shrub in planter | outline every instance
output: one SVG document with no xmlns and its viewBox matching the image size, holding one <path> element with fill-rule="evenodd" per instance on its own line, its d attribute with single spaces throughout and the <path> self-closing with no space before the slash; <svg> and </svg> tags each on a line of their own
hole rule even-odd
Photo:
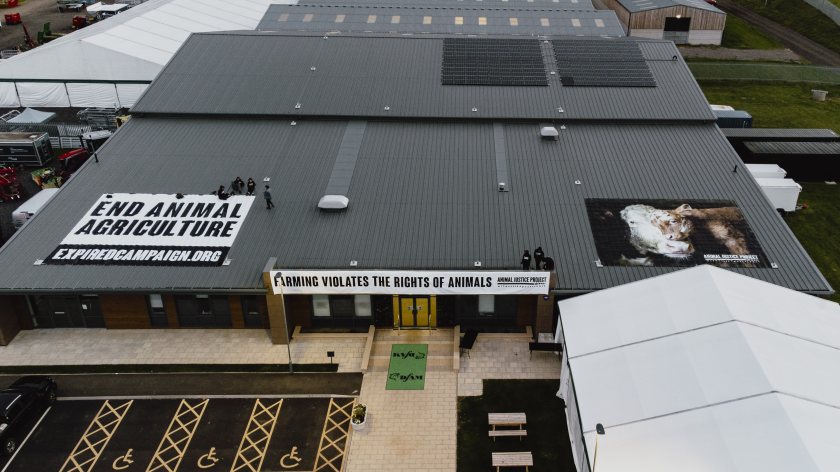
<svg viewBox="0 0 840 472">
<path fill-rule="evenodd" d="M 354 406 L 352 410 L 351 417 L 351 424 L 353 428 L 358 430 L 363 429 L 366 422 L 366 405 L 361 403 Z"/>
</svg>

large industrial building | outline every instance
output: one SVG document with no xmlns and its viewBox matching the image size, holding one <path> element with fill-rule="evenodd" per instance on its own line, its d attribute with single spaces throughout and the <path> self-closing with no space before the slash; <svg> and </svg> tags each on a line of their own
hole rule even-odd
<svg viewBox="0 0 840 472">
<path fill-rule="evenodd" d="M 720 45 L 727 15 L 710 2 L 703 0 L 603 0 L 604 4 L 616 13 L 628 36 L 645 38 L 670 40 L 678 44 L 703 45 Z"/>
<path fill-rule="evenodd" d="M 553 332 L 554 300 L 614 286 L 706 262 L 799 291 L 822 295 L 833 291 L 723 137 L 704 97 L 672 42 L 623 39 L 555 39 L 418 36 L 243 32 L 193 34 L 132 110 L 134 118 L 120 129 L 61 191 L 0 250 L 2 342 L 7 342 L 21 329 L 78 326 L 118 328 L 175 327 L 270 327 L 273 341 L 284 342 L 287 327 L 365 328 L 370 325 L 412 329 L 460 324 L 500 330 L 533 324 L 538 332 Z M 211 193 L 238 177 L 256 180 L 256 196 L 236 195 L 224 200 Z M 523 271 L 522 254 L 541 246 L 555 269 Z M 268 183 L 274 207 L 267 210 L 262 191 Z"/>
</svg>

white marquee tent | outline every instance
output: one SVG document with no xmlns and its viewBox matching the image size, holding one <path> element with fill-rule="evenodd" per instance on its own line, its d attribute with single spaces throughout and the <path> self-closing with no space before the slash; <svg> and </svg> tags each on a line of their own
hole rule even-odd
<svg viewBox="0 0 840 472">
<path fill-rule="evenodd" d="M 296 3 L 296 0 L 151 0 L 112 17 L 52 41 L 44 45 L 0 62 L 0 107 L 38 106 L 43 107 L 130 107 L 191 33 L 234 30 L 254 30 L 271 3 Z"/>
<path fill-rule="evenodd" d="M 840 305 L 721 269 L 705 265 L 559 302 L 561 321 L 557 339 L 565 339 L 564 367 L 571 366 L 571 384 L 565 372 L 560 395 L 579 410 L 580 423 L 569 430 L 582 430 L 590 465 L 593 460 L 596 424 L 601 422 L 607 431 L 600 437 L 596 472 L 739 472 L 840 471 Z M 579 471 L 590 467 L 578 456 Z M 570 398 L 569 385 L 573 385 L 576 398 Z M 578 416 L 573 412 L 567 415 L 574 421 Z"/>
</svg>

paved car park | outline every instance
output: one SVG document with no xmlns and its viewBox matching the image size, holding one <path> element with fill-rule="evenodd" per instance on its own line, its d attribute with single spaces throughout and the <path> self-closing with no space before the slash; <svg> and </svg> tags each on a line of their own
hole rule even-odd
<svg viewBox="0 0 840 472">
<path fill-rule="evenodd" d="M 137 471 L 274 471 L 341 471 L 350 432 L 349 417 L 355 397 L 276 397 L 255 398 L 207 398 L 193 397 L 160 399 L 126 398 L 87 400 L 61 399 L 53 405 L 15 455 L 0 462 L 3 472 L 20 472 L 38 470 L 53 470 L 62 472 Z"/>
</svg>

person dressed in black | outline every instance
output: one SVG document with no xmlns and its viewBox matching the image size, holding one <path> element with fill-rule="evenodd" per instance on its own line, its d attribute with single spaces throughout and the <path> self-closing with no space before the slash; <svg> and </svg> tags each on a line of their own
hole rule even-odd
<svg viewBox="0 0 840 472">
<path fill-rule="evenodd" d="M 545 257 L 544 260 L 544 265 L 543 269 L 549 271 L 554 270 L 555 266 L 555 264 L 554 260 L 550 257 Z"/>
<path fill-rule="evenodd" d="M 223 200 L 227 199 L 229 195 L 225 192 L 225 188 L 224 185 L 221 185 L 216 193 L 219 199 Z"/>
<path fill-rule="evenodd" d="M 266 209 L 270 209 L 274 207 L 274 205 L 272 201 L 272 196 L 270 192 L 270 188 L 268 184 L 267 186 L 266 184 L 264 194 L 264 198 L 266 202 Z"/>
<path fill-rule="evenodd" d="M 250 176 L 247 182 L 247 191 L 246 195 L 250 196 L 254 195 L 256 184 L 252 177 L 251 179 Z"/>
<path fill-rule="evenodd" d="M 530 270 L 531 255 L 530 254 L 529 250 L 525 249 L 523 254 L 522 257 L 521 261 L 522 269 L 525 270 Z"/>
<path fill-rule="evenodd" d="M 543 263 L 544 257 L 544 253 L 540 245 L 534 251 L 533 255 L 535 263 L 536 270 L 544 270 Z"/>
<path fill-rule="evenodd" d="M 232 187 L 231 194 L 233 195 L 242 194 L 245 184 L 244 186 L 244 181 L 238 176 L 237 176 L 232 183 Z"/>
</svg>

